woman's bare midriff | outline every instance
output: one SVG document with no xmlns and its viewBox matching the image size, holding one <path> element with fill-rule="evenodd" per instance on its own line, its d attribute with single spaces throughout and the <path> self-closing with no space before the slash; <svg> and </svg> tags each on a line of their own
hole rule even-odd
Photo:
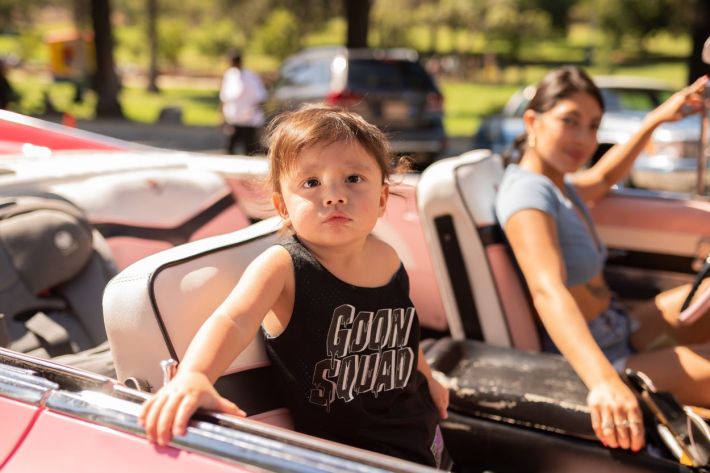
<svg viewBox="0 0 710 473">
<path fill-rule="evenodd" d="M 602 274 L 600 273 L 587 282 L 570 287 L 569 290 L 586 320 L 590 321 L 599 316 L 602 312 L 608 308 L 611 300 L 611 292 L 605 282 Z"/>
</svg>

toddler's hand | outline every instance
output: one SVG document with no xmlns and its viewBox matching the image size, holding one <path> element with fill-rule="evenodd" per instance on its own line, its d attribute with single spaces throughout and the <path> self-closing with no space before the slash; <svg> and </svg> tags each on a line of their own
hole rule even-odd
<svg viewBox="0 0 710 473">
<path fill-rule="evenodd" d="M 430 394 L 438 411 L 440 418 L 445 419 L 448 417 L 449 393 L 448 389 L 444 386 L 432 376 L 428 381 L 428 386 Z"/>
<path fill-rule="evenodd" d="M 245 412 L 230 401 L 219 395 L 207 377 L 200 373 L 178 373 L 174 379 L 164 386 L 151 398 L 145 402 L 138 419 L 140 424 L 144 426 L 148 439 L 160 445 L 167 445 L 173 436 L 184 434 L 191 416 L 199 408 L 219 411 L 243 417 L 246 416 Z"/>
</svg>

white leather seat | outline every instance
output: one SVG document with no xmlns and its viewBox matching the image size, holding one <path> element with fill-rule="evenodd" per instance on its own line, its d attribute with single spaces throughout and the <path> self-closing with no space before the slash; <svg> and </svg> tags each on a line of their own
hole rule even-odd
<svg viewBox="0 0 710 473">
<path fill-rule="evenodd" d="M 480 340 L 497 345 L 540 351 L 538 328 L 528 294 L 495 216 L 494 205 L 498 186 L 503 174 L 503 166 L 500 157 L 487 150 L 474 150 L 457 157 L 441 160 L 428 167 L 422 175 L 417 188 L 417 201 L 420 217 L 440 290 L 449 327 L 453 338 Z"/>
<path fill-rule="evenodd" d="M 202 323 L 225 298 L 234 286 L 248 264 L 260 253 L 275 242 L 280 224 L 280 218 L 272 218 L 238 231 L 185 244 L 160 252 L 138 261 L 124 270 L 109 283 L 105 291 L 103 303 L 105 323 L 119 382 L 131 381 L 142 388 L 153 392 L 162 385 L 163 376 L 159 361 L 171 358 L 180 361 L 194 335 Z M 278 398 L 277 390 L 273 389 L 270 366 L 261 338 L 257 336 L 252 343 L 229 367 L 216 384 L 221 393 L 236 402 L 253 418 L 291 428 L 290 417 Z"/>
</svg>

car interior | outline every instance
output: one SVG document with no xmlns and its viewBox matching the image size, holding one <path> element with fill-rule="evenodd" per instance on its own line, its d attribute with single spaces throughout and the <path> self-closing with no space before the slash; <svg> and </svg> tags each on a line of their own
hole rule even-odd
<svg viewBox="0 0 710 473">
<path fill-rule="evenodd" d="M 502 174 L 502 163 L 487 151 L 476 151 L 436 163 L 425 171 L 416 186 L 416 205 L 412 201 L 414 188 L 406 183 L 394 188 L 386 216 L 374 232 L 397 249 L 411 276 L 413 297 L 423 324 L 452 335 L 424 342 L 426 359 L 440 372 L 451 393 L 450 418 L 442 423 L 447 446 L 456 464 L 492 467 L 554 469 L 573 461 L 585 469 L 604 468 L 612 458 L 621 471 L 639 471 L 652 467 L 659 471 L 676 471 L 677 463 L 603 448 L 594 438 L 586 405 L 586 388 L 561 356 L 539 353 L 539 328 L 527 292 L 492 212 L 496 186 Z M 170 358 L 179 362 L 196 330 L 233 287 L 247 264 L 261 251 L 276 241 L 280 219 L 270 218 L 242 230 L 184 244 L 142 259 L 120 273 L 107 287 L 104 298 L 105 323 L 119 381 L 145 391 L 154 391 L 166 378 L 160 362 Z M 233 362 L 215 386 L 247 412 L 251 418 L 289 429 L 293 426 L 282 401 L 273 396 L 273 380 L 265 352 L 258 338 Z M 606 214 L 598 218 L 607 237 L 614 233 L 615 217 Z M 422 266 L 421 254 L 429 254 L 434 282 L 420 278 L 428 269 Z M 693 214 L 693 206 L 671 203 L 668 211 Z M 695 250 L 690 243 L 674 251 L 690 261 Z M 626 232 L 645 234 L 651 230 L 635 220 Z M 655 230 L 664 241 L 676 230 L 666 224 Z M 657 275 L 646 281 L 654 291 L 666 279 Z M 424 233 L 402 231 L 399 225 L 419 226 L 419 219 Z M 706 234 L 710 225 L 692 224 L 696 236 Z M 622 248 L 631 253 L 644 244 L 642 238 Z M 709 209 L 696 209 L 698 218 L 710 219 Z M 441 299 L 443 307 L 422 302 Z M 628 276 L 622 264 L 620 281 Z M 663 201 L 647 204 L 662 209 Z M 688 270 L 681 277 L 693 278 Z"/>
</svg>

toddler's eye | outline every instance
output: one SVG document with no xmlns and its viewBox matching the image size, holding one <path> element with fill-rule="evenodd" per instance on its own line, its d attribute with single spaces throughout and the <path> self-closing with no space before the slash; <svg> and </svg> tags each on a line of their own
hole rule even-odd
<svg viewBox="0 0 710 473">
<path fill-rule="evenodd" d="M 347 177 L 346 181 L 349 183 L 358 183 L 363 181 L 363 180 L 362 176 L 358 175 L 351 175 Z"/>
<path fill-rule="evenodd" d="M 307 179 L 303 184 L 303 187 L 306 188 L 310 188 L 315 187 L 320 184 L 318 180 L 314 178 L 309 178 L 311 179 Z"/>
</svg>

